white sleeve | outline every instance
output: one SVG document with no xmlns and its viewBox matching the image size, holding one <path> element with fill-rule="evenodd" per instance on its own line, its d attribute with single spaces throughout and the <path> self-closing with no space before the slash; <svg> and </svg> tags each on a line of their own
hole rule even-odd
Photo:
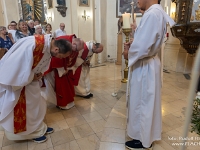
<svg viewBox="0 0 200 150">
<path fill-rule="evenodd" d="M 5 85 L 18 86 L 24 86 L 28 84 L 33 81 L 34 73 L 32 72 L 33 58 L 33 51 L 35 48 L 35 38 L 34 36 L 30 36 L 25 38 L 20 39 L 17 43 L 14 44 L 2 59 L 1 61 L 0 72 L 0 83 Z"/>
<path fill-rule="evenodd" d="M 140 27 L 139 25 L 136 31 L 137 33 L 134 34 L 134 40 L 129 50 L 128 57 L 129 63 L 128 61 L 129 67 L 131 66 L 140 59 L 147 57 L 150 51 L 152 46 L 156 41 L 159 37 L 159 31 L 158 26 L 157 26 L 154 24 L 159 22 L 159 20 L 155 14 L 153 13 L 150 14 L 144 18 L 143 23 Z M 161 36 L 160 38 L 162 38 Z"/>
</svg>

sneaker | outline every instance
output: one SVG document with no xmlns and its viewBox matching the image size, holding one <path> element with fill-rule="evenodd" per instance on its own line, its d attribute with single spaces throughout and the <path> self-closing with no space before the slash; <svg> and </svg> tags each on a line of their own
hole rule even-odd
<svg viewBox="0 0 200 150">
<path fill-rule="evenodd" d="M 131 141 L 127 141 L 125 144 L 126 147 L 131 150 L 152 150 L 152 145 L 148 148 L 143 147 L 142 143 L 138 140 L 133 140 Z"/>
<path fill-rule="evenodd" d="M 44 136 L 37 138 L 33 139 L 34 142 L 38 143 L 42 143 L 46 141 L 47 140 L 46 136 Z"/>
<path fill-rule="evenodd" d="M 50 127 L 48 127 L 46 131 L 47 134 L 50 134 L 54 132 L 54 129 Z"/>
</svg>

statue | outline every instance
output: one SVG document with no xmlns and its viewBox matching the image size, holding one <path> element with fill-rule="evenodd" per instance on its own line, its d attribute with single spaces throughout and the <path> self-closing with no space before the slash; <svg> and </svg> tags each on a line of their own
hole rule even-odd
<svg viewBox="0 0 200 150">
<path fill-rule="evenodd" d="M 59 5 L 66 6 L 66 4 L 65 0 L 57 0 L 57 4 Z"/>
<path fill-rule="evenodd" d="M 56 7 L 58 12 L 60 12 L 60 14 L 64 17 L 66 17 L 66 13 L 67 9 L 65 0 L 57 0 L 58 7 L 57 5 Z"/>
<path fill-rule="evenodd" d="M 33 20 L 34 18 L 34 12 L 33 1 L 31 0 L 26 0 L 26 6 L 25 4 L 27 12 L 25 19 L 28 20 Z"/>
</svg>

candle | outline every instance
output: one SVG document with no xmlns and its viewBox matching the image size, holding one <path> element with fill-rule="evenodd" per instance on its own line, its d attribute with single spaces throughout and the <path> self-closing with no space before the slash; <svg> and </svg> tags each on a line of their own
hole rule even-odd
<svg viewBox="0 0 200 150">
<path fill-rule="evenodd" d="M 130 13 L 126 13 L 125 11 L 125 14 L 122 14 L 123 20 L 123 28 L 130 28 Z"/>
<path fill-rule="evenodd" d="M 136 14 L 134 14 L 134 20 L 136 20 Z"/>
</svg>

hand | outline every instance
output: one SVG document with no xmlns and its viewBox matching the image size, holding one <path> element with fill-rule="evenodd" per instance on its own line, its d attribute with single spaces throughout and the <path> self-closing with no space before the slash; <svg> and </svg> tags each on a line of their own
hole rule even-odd
<svg viewBox="0 0 200 150">
<path fill-rule="evenodd" d="M 131 43 L 129 41 L 128 43 L 124 43 L 124 50 L 122 54 L 124 57 L 124 59 L 128 59 L 128 53 L 130 46 Z"/>
<path fill-rule="evenodd" d="M 124 50 L 122 54 L 124 57 L 124 59 L 128 60 L 128 50 Z"/>
<path fill-rule="evenodd" d="M 130 38 L 130 43 L 131 45 L 134 39 L 132 38 Z"/>
<path fill-rule="evenodd" d="M 37 73 L 39 74 L 35 74 L 33 80 L 33 81 L 37 81 L 42 78 L 43 74 L 41 73 Z"/>
<path fill-rule="evenodd" d="M 90 64 L 90 62 L 88 61 L 84 61 L 83 65 L 85 66 L 89 66 Z"/>
<path fill-rule="evenodd" d="M 124 43 L 124 50 L 127 50 L 128 51 L 130 47 L 131 43 L 132 42 L 126 42 L 128 43 Z"/>
<path fill-rule="evenodd" d="M 134 32 L 137 27 L 136 21 L 135 20 L 132 24 L 131 22 L 131 27 Z"/>
</svg>

